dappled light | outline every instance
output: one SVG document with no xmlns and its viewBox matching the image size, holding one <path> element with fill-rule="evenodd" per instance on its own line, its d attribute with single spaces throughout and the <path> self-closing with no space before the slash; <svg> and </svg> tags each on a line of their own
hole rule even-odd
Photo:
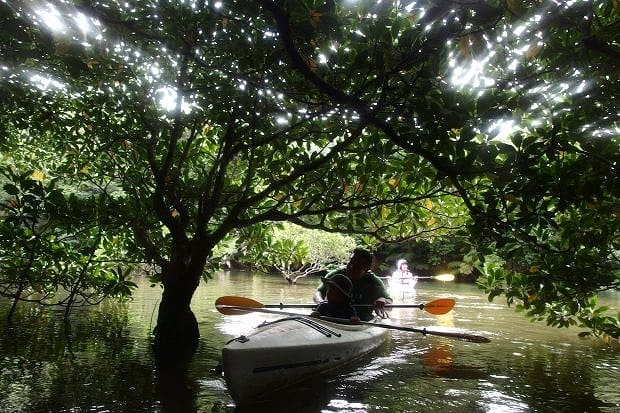
<svg viewBox="0 0 620 413">
<path fill-rule="evenodd" d="M 21 398 L 0 401 L 0 409 L 147 411 L 229 411 L 235 407 L 216 368 L 224 346 L 238 346 L 259 323 L 287 314 L 311 312 L 319 277 L 346 262 L 357 246 L 373 251 L 357 273 L 380 291 L 393 318 L 381 325 L 340 325 L 327 332 L 325 320 L 285 321 L 272 326 L 300 333 L 296 342 L 280 331 L 255 359 L 257 371 L 279 378 L 301 365 L 307 374 L 321 371 L 334 337 L 354 337 L 344 350 L 354 349 L 368 330 L 380 331 L 368 346 L 335 358 L 333 366 L 377 349 L 349 372 L 308 391 L 317 410 L 465 411 L 586 410 L 618 407 L 616 345 L 620 336 L 617 297 L 620 286 L 620 106 L 620 60 L 618 0 L 471 1 L 401 0 L 286 1 L 140 0 L 1 0 L 0 13 L 0 298 L 10 332 L 28 332 L 25 346 L 11 334 L 3 335 L 3 387 Z M 408 260 L 412 272 L 389 277 L 408 286 L 385 291 L 381 281 L 361 271 L 365 265 L 387 280 L 398 260 Z M 54 362 L 46 358 L 43 322 L 50 318 L 49 335 L 64 332 L 69 346 L 50 340 Z M 298 350 L 316 337 L 325 341 L 309 361 Z M 343 296 L 381 308 L 384 302 L 352 290 Z M 282 391 L 278 408 L 293 411 L 291 394 Z M 140 315 L 100 306 L 113 302 Z M 30 333 L 19 321 L 30 311 Z M 291 352 L 273 352 L 281 340 Z M 278 356 L 271 365 L 259 365 L 273 354 Z M 29 402 L 20 396 L 36 387 Z M 251 380 L 239 379 L 242 390 Z"/>
<path fill-rule="evenodd" d="M 519 80 L 518 73 L 530 71 L 544 72 L 558 68 L 548 69 L 544 64 L 546 59 L 542 57 L 551 46 L 545 42 L 549 35 L 544 32 L 544 26 L 559 9 L 568 9 L 581 3 L 576 1 L 559 3 L 548 2 L 536 13 L 524 18 L 511 26 L 506 22 L 498 22 L 492 31 L 483 34 L 475 33 L 461 37 L 458 42 L 450 40 L 447 44 L 453 49 L 450 53 L 449 64 L 451 69 L 450 83 L 464 92 L 476 93 L 479 97 L 497 88 L 498 83 L 503 84 L 515 93 L 527 93 L 531 95 L 531 106 L 525 113 L 537 113 L 535 118 L 525 118 L 499 122 L 489 128 L 487 134 L 500 130 L 493 140 L 506 141 L 513 133 L 528 127 L 551 126 L 553 119 L 567 109 L 566 104 L 572 95 L 585 94 L 594 84 L 588 74 L 579 70 L 566 73 L 564 79 L 546 79 L 542 77 L 534 83 L 529 77 Z M 610 130 L 604 127 L 597 130 L 590 125 L 588 131 L 593 137 L 610 136 L 618 132 L 617 127 Z M 508 9 L 520 16 L 525 11 L 521 9 L 517 11 L 515 2 L 508 2 Z M 522 125 L 508 130 L 510 123 Z M 583 20 L 588 21 L 591 17 L 584 15 Z"/>
<path fill-rule="evenodd" d="M 451 83 L 458 87 L 470 87 L 473 89 L 483 89 L 478 93 L 483 93 L 484 88 L 488 88 L 493 86 L 497 83 L 494 78 L 485 76 L 484 71 L 485 66 L 492 56 L 488 56 L 481 61 L 474 59 L 469 63 L 469 66 L 460 66 L 457 61 L 454 59 L 450 61 L 450 67 L 452 67 Z"/>
<path fill-rule="evenodd" d="M 2 262 L 7 294 L 19 301 L 37 292 L 51 297 L 60 286 L 78 295 L 88 289 L 96 297 L 129 297 L 133 287 L 127 275 L 144 267 L 165 292 L 157 325 L 171 343 L 180 335 L 195 344 L 197 330 L 190 305 L 195 288 L 214 271 L 216 244 L 231 243 L 234 254 L 262 253 L 277 243 L 266 226 L 290 222 L 308 229 L 347 234 L 368 247 L 411 240 L 438 241 L 457 235 L 468 241 L 459 253 L 466 255 L 473 279 L 490 297 L 504 296 L 527 316 L 560 327 L 579 325 L 597 334 L 618 335 L 617 318 L 596 304 L 596 293 L 620 287 L 618 245 L 618 166 L 619 148 L 617 4 L 608 0 L 521 2 L 354 1 L 332 2 L 96 0 L 87 2 L 5 0 L 0 3 L 1 133 L 0 252 L 12 258 Z M 276 264 L 289 272 L 290 261 Z"/>
<path fill-rule="evenodd" d="M 544 81 L 538 84 L 523 83 L 516 79 L 510 79 L 527 68 L 540 71 L 546 70 L 540 57 L 548 46 L 543 25 L 559 10 L 569 10 L 582 4 L 576 1 L 559 4 L 549 3 L 529 15 L 515 3 L 508 3 L 508 10 L 522 18 L 513 21 L 499 20 L 486 32 L 474 32 L 472 22 L 464 25 L 469 34 L 449 39 L 446 44 L 449 51 L 448 62 L 450 69 L 446 74 L 450 84 L 464 92 L 482 96 L 502 83 L 516 94 L 524 89 L 533 96 L 530 112 L 537 112 L 536 119 L 516 118 L 478 131 L 493 135 L 487 140 L 507 141 L 513 133 L 526 127 L 550 126 L 552 117 L 559 115 L 554 106 L 562 106 L 570 95 L 587 93 L 592 83 L 582 72 L 568 73 L 564 82 Z M 178 99 L 182 99 L 181 106 L 184 114 L 205 106 L 201 98 L 193 93 L 186 93 L 181 97 L 169 86 L 161 86 L 160 82 L 165 75 L 162 64 L 172 69 L 179 66 L 180 55 L 173 53 L 162 43 L 146 56 L 119 38 L 104 38 L 104 24 L 100 19 L 66 3 L 38 2 L 24 10 L 35 23 L 48 29 L 63 44 L 72 39 L 85 48 L 100 47 L 108 48 L 128 63 L 133 62 L 138 70 L 143 72 L 143 79 L 151 90 L 151 95 L 163 111 L 172 114 L 179 106 Z M 444 9 L 437 20 L 429 19 L 429 13 L 438 15 L 439 7 L 430 7 L 422 2 L 409 2 L 405 4 L 395 3 L 395 15 L 420 25 L 423 31 L 428 32 L 438 27 L 462 23 L 466 19 L 455 9 Z M 347 68 L 338 61 L 351 52 L 345 43 L 331 41 L 322 48 L 317 44 L 313 53 L 314 59 L 307 62 L 315 72 L 314 64 L 335 68 Z M 234 17 L 234 10 L 226 8 L 222 2 L 214 2 L 211 8 L 231 14 L 209 33 L 200 27 L 199 33 L 206 39 L 210 34 L 215 41 L 225 41 L 231 34 L 229 25 Z M 278 30 L 274 28 L 260 28 L 258 19 L 248 19 L 248 28 L 241 31 L 249 44 L 256 42 L 251 35 L 252 30 L 262 30 L 263 38 L 277 40 Z M 259 88 L 255 91 L 264 99 L 274 99 L 281 110 L 291 105 L 285 101 L 290 98 L 283 90 L 273 91 L 269 88 Z M 248 79 L 231 73 L 222 68 L 214 67 L 223 79 L 230 77 L 237 83 L 240 91 L 246 91 L 249 85 Z M 582 130 L 596 137 L 611 136 L 618 132 L 618 127 L 598 129 L 592 124 Z M 297 114 L 285 110 L 285 114 L 273 115 L 273 124 L 277 126 L 290 126 Z M 212 65 L 202 46 L 192 51 L 206 65 Z M 380 14 L 367 11 L 361 18 L 360 26 L 364 26 L 364 20 L 379 20 Z M 179 7 L 189 7 L 193 13 L 199 13 L 199 2 L 179 2 Z M 324 13 L 318 12 L 311 15 L 312 24 L 317 27 L 324 18 Z M 136 16 L 140 13 L 140 8 L 122 4 L 122 10 Z M 360 118 L 354 113 L 339 113 L 344 121 L 355 121 Z M 347 2 L 344 7 L 354 12 L 364 2 Z M 473 17 L 479 17 L 480 13 L 490 13 L 491 9 L 473 9 L 468 13 Z M 362 28 L 351 27 L 351 32 L 366 38 Z M 51 83 L 38 80 L 39 87 L 47 89 Z M 506 127 L 510 122 L 523 125 L 510 130 Z M 395 38 L 396 42 L 404 41 L 402 29 Z M 162 17 L 150 11 L 149 18 L 158 19 Z M 330 120 L 329 116 L 322 116 L 324 123 Z M 235 62 L 230 69 L 240 69 Z M 583 19 L 587 22 L 590 17 L 584 14 Z M 90 65 L 99 65 L 94 59 Z"/>
<path fill-rule="evenodd" d="M 489 127 L 488 132 L 491 136 L 491 140 L 495 140 L 501 142 L 511 144 L 510 136 L 516 131 L 516 121 L 512 119 L 510 120 L 499 120 L 494 123 Z"/>
<path fill-rule="evenodd" d="M 60 14 L 56 8 L 52 5 L 48 3 L 44 8 L 39 9 L 35 9 L 36 15 L 40 18 L 42 23 L 46 25 L 52 32 L 55 32 L 60 34 L 64 34 L 65 28 L 65 24 Z"/>
<path fill-rule="evenodd" d="M 39 74 L 33 74 L 29 77 L 29 81 L 36 87 L 44 91 L 49 90 L 62 90 L 67 88 L 63 83 L 48 76 Z"/>
</svg>

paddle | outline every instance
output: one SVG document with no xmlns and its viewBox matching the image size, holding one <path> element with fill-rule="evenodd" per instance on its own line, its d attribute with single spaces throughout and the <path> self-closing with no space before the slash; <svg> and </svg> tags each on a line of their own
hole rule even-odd
<svg viewBox="0 0 620 413">
<path fill-rule="evenodd" d="M 417 279 L 434 279 L 439 281 L 448 282 L 454 281 L 455 277 L 454 275 L 450 274 L 441 274 L 437 276 L 418 276 Z M 412 280 L 415 278 L 403 277 L 396 277 L 396 279 L 405 279 Z M 385 277 L 379 277 L 382 279 L 386 279 L 388 280 L 394 278 L 394 277 L 387 276 Z"/>
<path fill-rule="evenodd" d="M 216 301 L 216 305 L 239 307 L 258 308 L 277 308 L 281 309 L 288 308 L 315 308 L 317 304 L 263 304 L 250 298 L 237 296 L 221 296 Z M 440 298 L 424 304 L 386 304 L 385 309 L 396 308 L 418 308 L 435 315 L 440 315 L 448 313 L 455 305 L 455 300 L 450 298 Z M 356 307 L 373 307 L 369 304 L 367 305 L 353 305 Z"/>
<path fill-rule="evenodd" d="M 447 282 L 454 281 L 455 277 L 453 274 L 439 274 L 441 275 L 433 276 L 420 276 L 416 278 L 421 279 L 435 279 L 435 280 Z"/>
<path fill-rule="evenodd" d="M 362 321 L 356 322 L 352 322 L 348 319 L 325 317 L 321 316 L 316 318 L 338 323 L 355 325 L 360 324 L 369 325 L 381 328 L 420 333 L 424 335 L 434 335 L 451 338 L 480 343 L 491 342 L 487 337 L 471 334 L 455 332 L 435 331 L 424 328 L 417 328 L 400 326 Z M 302 314 L 269 309 L 260 307 L 252 307 L 228 305 L 219 303 L 220 299 L 225 299 L 230 297 L 221 297 L 216 300 L 216 307 L 219 312 L 226 315 L 241 315 L 250 312 L 257 312 L 281 315 L 302 316 Z M 255 300 L 247 299 L 253 301 Z"/>
</svg>

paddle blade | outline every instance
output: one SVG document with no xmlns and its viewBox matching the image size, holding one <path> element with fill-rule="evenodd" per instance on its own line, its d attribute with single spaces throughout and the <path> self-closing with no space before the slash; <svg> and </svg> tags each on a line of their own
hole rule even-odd
<svg viewBox="0 0 620 413">
<path fill-rule="evenodd" d="M 455 304 L 455 300 L 451 298 L 441 298 L 429 302 L 423 305 L 423 310 L 435 315 L 439 315 L 446 314 L 454 308 Z"/>
<path fill-rule="evenodd" d="M 250 313 L 252 308 L 262 308 L 263 304 L 250 298 L 237 296 L 223 296 L 216 299 L 215 304 L 216 309 L 221 313 L 227 315 L 238 315 Z M 238 308 L 227 308 L 230 307 L 247 307 L 248 311 L 243 310 Z"/>
<path fill-rule="evenodd" d="M 441 274 L 434 277 L 433 278 L 439 281 L 448 282 L 454 281 L 455 277 L 453 274 Z"/>
</svg>

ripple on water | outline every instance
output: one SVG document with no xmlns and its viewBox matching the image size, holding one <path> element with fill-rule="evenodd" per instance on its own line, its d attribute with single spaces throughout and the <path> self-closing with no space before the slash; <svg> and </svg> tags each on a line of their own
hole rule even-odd
<svg viewBox="0 0 620 413">
<path fill-rule="evenodd" d="M 477 402 L 483 409 L 483 411 L 497 413 L 516 413 L 529 411 L 529 406 L 516 398 L 505 394 L 496 390 L 481 391 L 482 399 Z"/>
<path fill-rule="evenodd" d="M 335 412 L 360 413 L 364 413 L 368 411 L 368 405 L 363 403 L 357 402 L 352 402 L 345 399 L 332 399 L 329 403 L 326 410 L 325 408 L 322 412 Z"/>
</svg>

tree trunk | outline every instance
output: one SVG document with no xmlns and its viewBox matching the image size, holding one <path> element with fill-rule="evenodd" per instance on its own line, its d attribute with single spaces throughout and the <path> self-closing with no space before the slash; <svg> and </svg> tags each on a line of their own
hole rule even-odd
<svg viewBox="0 0 620 413">
<path fill-rule="evenodd" d="M 171 353 L 180 356 L 184 354 L 192 354 L 198 345 L 199 333 L 197 320 L 190 307 L 192 297 L 198 286 L 204 265 L 191 265 L 192 259 L 186 256 L 175 260 L 163 270 L 162 277 L 164 287 L 158 313 L 157 324 L 154 331 L 155 335 L 154 346 L 156 353 L 165 354 Z"/>
</svg>

